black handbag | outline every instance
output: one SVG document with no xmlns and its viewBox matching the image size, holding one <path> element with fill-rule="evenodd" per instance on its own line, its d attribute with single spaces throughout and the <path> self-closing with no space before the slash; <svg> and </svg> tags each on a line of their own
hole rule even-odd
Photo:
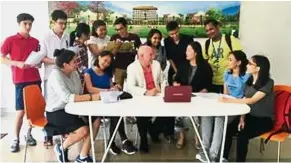
<svg viewBox="0 0 291 163">
<path fill-rule="evenodd" d="M 133 98 L 133 97 L 130 93 L 123 91 L 123 92 L 119 97 L 120 100 L 129 99 Z"/>
</svg>

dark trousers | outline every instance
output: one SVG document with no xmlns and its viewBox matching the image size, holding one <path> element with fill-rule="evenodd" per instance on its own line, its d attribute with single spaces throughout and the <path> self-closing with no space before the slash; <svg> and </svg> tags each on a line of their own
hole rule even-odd
<svg viewBox="0 0 291 163">
<path fill-rule="evenodd" d="M 154 140 L 158 140 L 158 136 L 161 131 L 161 127 L 162 127 L 164 122 L 163 121 L 163 117 L 156 117 L 155 121 L 152 123 L 151 119 L 153 118 L 151 117 L 136 117 L 138 130 L 140 137 L 141 142 L 140 146 L 143 147 L 147 148 L 148 146 L 147 132 L 148 133 L 149 133 L 153 141 Z"/>
<path fill-rule="evenodd" d="M 110 129 L 109 127 L 110 136 L 109 141 L 112 137 L 117 124 L 120 117 L 110 117 Z M 124 120 L 122 119 L 120 124 L 118 128 L 118 132 L 121 139 L 121 141 L 126 140 L 127 138 L 125 131 Z M 111 144 L 114 144 L 114 140 L 113 143 Z"/>
<path fill-rule="evenodd" d="M 237 134 L 236 162 L 245 162 L 248 150 L 248 148 L 249 140 L 256 137 L 261 135 L 262 134 L 271 130 L 273 126 L 273 122 L 271 118 L 265 117 L 258 117 L 247 114 L 245 118 L 245 125 L 244 129 L 238 132 L 238 126 L 240 117 L 237 117 L 233 122 L 228 125 L 227 130 L 225 143 L 224 154 L 224 158 L 228 159 L 233 137 Z"/>
<path fill-rule="evenodd" d="M 162 131 L 164 134 L 164 136 L 172 136 L 174 135 L 175 121 L 175 117 L 163 117 L 162 122 Z"/>
</svg>

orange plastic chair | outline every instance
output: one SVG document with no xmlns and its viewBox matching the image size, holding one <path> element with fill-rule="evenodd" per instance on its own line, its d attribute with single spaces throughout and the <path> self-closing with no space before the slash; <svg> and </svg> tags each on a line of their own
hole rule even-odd
<svg viewBox="0 0 291 163">
<path fill-rule="evenodd" d="M 23 94 L 24 104 L 25 114 L 29 123 L 31 126 L 28 130 L 26 138 L 31 132 L 32 128 L 33 127 L 37 127 L 44 128 L 48 122 L 45 116 L 44 117 L 45 109 L 45 104 L 46 106 L 45 100 L 38 85 L 30 85 L 23 88 Z M 26 142 L 24 160 L 24 162 L 26 162 L 27 146 L 27 140 Z M 62 137 L 61 139 L 61 145 L 62 143 Z"/>
<path fill-rule="evenodd" d="M 273 141 L 278 142 L 278 149 L 277 158 L 277 162 L 280 162 L 280 150 L 281 142 L 282 142 L 286 140 L 289 134 L 286 132 L 282 132 L 284 133 L 281 133 L 274 135 L 270 138 L 270 141 Z M 291 86 L 283 85 L 275 85 L 274 87 L 274 91 L 278 91 L 282 90 L 287 91 L 291 93 Z M 273 130 L 272 130 L 268 132 L 263 134 L 260 136 L 261 140 L 261 145 L 263 145 L 263 140 L 269 138 L 267 137 L 275 131 Z M 262 147 L 261 151 L 264 150 L 264 147 Z"/>
</svg>

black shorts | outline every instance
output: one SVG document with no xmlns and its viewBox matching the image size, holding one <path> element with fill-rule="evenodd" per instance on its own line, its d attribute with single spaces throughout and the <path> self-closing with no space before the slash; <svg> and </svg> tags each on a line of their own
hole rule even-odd
<svg viewBox="0 0 291 163">
<path fill-rule="evenodd" d="M 85 124 L 89 126 L 89 116 L 81 116 L 82 120 L 86 123 Z M 91 119 L 92 119 L 92 123 L 96 122 L 95 121 L 95 120 L 104 118 L 100 116 L 92 116 Z"/>
<path fill-rule="evenodd" d="M 48 123 L 45 127 L 46 133 L 47 131 L 47 136 L 51 136 L 63 134 L 67 134 L 73 132 L 82 127 L 87 125 L 79 116 L 66 113 L 64 109 L 62 109 L 57 111 L 51 112 L 46 112 L 46 116 L 48 121 Z"/>
<path fill-rule="evenodd" d="M 38 81 L 34 82 L 28 82 L 15 84 L 15 103 L 16 111 L 24 110 L 24 106 L 23 91 L 24 87 L 31 85 L 37 84 L 40 88 L 41 90 L 41 81 Z"/>
</svg>

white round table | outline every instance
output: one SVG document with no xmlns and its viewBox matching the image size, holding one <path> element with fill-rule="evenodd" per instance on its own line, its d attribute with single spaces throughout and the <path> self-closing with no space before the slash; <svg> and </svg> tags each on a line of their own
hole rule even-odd
<svg viewBox="0 0 291 163">
<path fill-rule="evenodd" d="M 148 96 L 135 96 L 131 99 L 122 100 L 116 103 L 104 103 L 100 101 L 94 101 L 82 102 L 70 103 L 66 105 L 65 110 L 66 112 L 71 114 L 78 115 L 89 116 L 89 121 L 90 133 L 92 149 L 92 155 L 95 163 L 95 156 L 93 136 L 92 131 L 92 127 L 91 116 L 116 116 L 120 117 L 114 133 L 113 138 L 116 133 L 122 117 L 132 116 L 139 117 L 170 117 L 183 116 L 190 117 L 192 124 L 204 151 L 205 151 L 202 141 L 197 128 L 193 120 L 192 116 L 225 116 L 223 139 L 222 145 L 221 156 L 220 162 L 221 161 L 224 148 L 225 136 L 226 133 L 227 119 L 228 116 L 237 115 L 241 115 L 246 114 L 250 112 L 250 107 L 245 104 L 224 103 L 218 102 L 219 94 L 211 93 L 196 93 L 197 96 L 191 98 L 191 102 L 187 103 L 168 103 L 164 102 L 162 96 L 156 96 L 152 97 Z M 113 140 L 110 141 L 106 150 L 103 157 L 102 162 L 104 162 L 108 151 Z M 208 155 L 207 158 L 209 160 Z"/>
</svg>

